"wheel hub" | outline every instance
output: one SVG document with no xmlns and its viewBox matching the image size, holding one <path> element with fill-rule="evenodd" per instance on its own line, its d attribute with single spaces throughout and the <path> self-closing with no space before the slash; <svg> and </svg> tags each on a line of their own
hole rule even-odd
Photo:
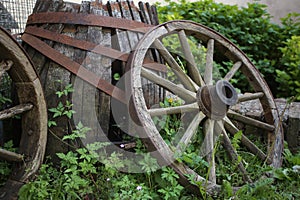
<svg viewBox="0 0 300 200">
<path fill-rule="evenodd" d="M 223 80 L 219 80 L 214 86 L 212 85 L 206 85 L 200 88 L 197 92 L 197 102 L 202 112 L 212 119 L 219 120 L 225 117 L 229 106 L 236 104 L 238 99 L 237 94 L 234 87 L 227 81 Z"/>
</svg>

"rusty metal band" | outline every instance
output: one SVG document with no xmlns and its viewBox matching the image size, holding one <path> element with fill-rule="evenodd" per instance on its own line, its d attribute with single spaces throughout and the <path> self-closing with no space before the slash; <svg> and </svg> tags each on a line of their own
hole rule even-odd
<svg viewBox="0 0 300 200">
<path fill-rule="evenodd" d="M 118 100 L 121 102 L 126 103 L 125 94 L 125 92 L 117 87 L 116 87 L 105 80 L 100 78 L 96 75 L 88 70 L 84 67 L 78 63 L 71 60 L 66 56 L 54 49 L 44 42 L 34 36 L 25 33 L 22 37 L 22 40 L 31 46 L 42 54 L 50 59 L 54 62 L 58 64 L 77 76 L 109 95 Z"/>
<path fill-rule="evenodd" d="M 31 26 L 27 26 L 24 32 L 29 34 L 32 35 L 53 41 L 54 41 L 71 46 L 84 50 L 90 51 L 107 57 L 127 62 L 129 55 L 130 54 L 126 53 L 101 45 L 98 45 L 94 43 L 82 40 L 76 39 L 72 37 L 47 30 L 40 28 Z M 149 69 L 155 70 L 157 71 L 166 72 L 167 69 L 165 65 L 159 63 L 153 62 L 153 61 L 149 59 L 145 59 L 144 62 L 143 66 Z"/>
<path fill-rule="evenodd" d="M 90 14 L 75 13 L 61 12 L 46 12 L 42 13 L 37 13 L 33 14 L 28 17 L 27 25 L 38 24 L 69 24 L 80 25 L 95 26 L 120 29 L 127 30 L 136 32 L 145 33 L 150 30 L 154 26 L 148 24 L 132 20 L 121 18 L 117 18 L 113 17 L 96 15 Z"/>
</svg>

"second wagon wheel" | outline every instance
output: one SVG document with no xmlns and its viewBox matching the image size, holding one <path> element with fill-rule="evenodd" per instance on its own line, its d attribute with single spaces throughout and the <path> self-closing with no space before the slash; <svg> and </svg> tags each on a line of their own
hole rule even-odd
<svg viewBox="0 0 300 200">
<path fill-rule="evenodd" d="M 47 113 L 46 106 L 40 82 L 31 62 L 22 48 L 14 38 L 7 32 L 0 27 L 0 68 L 1 88 L 6 87 L 11 87 L 16 96 L 16 102 L 10 100 L 7 106 L 1 105 L 0 120 L 3 125 L 9 119 L 13 119 L 8 128 L 1 128 L 0 141 L 0 162 L 11 163 L 11 174 L 3 187 L 0 186 L 0 199 L 15 199 L 19 188 L 31 177 L 36 173 L 43 160 L 46 145 L 47 131 Z M 9 149 L 5 149 L 2 145 L 10 139 L 14 139 L 14 144 L 13 148 L 17 151 L 12 151 Z M 18 124 L 14 122 L 19 120 L 21 129 L 20 134 L 17 128 Z M 1 101 L 8 98 L 1 94 Z M 1 174 L 1 181 L 3 181 L 3 174 Z M 10 93 L 11 88 L 7 88 Z"/>
<path fill-rule="evenodd" d="M 268 86 L 258 71 L 243 52 L 227 39 L 211 29 L 202 25 L 188 21 L 173 21 L 157 26 L 144 35 L 128 63 L 131 69 L 131 93 L 137 117 L 147 136 L 144 140 L 149 151 L 158 158 L 158 162 L 162 165 L 170 165 L 180 176 L 180 180 L 183 184 L 187 184 L 190 178 L 202 183 L 206 188 L 207 192 L 212 193 L 219 191 L 222 180 L 229 180 L 233 186 L 238 187 L 248 182 L 253 182 L 262 176 L 255 170 L 253 166 L 268 164 L 278 168 L 281 164 L 281 157 L 283 146 L 283 132 L 274 100 Z M 143 86 L 144 78 L 166 89 L 165 100 L 158 105 L 147 105 L 143 94 Z M 167 75 L 162 75 L 143 67 L 143 63 L 148 51 L 156 49 L 165 61 L 168 72 Z M 259 119 L 249 117 L 234 111 L 232 107 L 242 102 L 255 101 L 262 107 L 263 113 Z M 245 126 L 256 128 L 252 133 L 243 134 Z"/>
</svg>

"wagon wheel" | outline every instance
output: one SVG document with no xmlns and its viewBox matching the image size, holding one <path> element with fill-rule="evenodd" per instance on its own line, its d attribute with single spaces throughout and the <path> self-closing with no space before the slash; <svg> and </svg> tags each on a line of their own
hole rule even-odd
<svg viewBox="0 0 300 200">
<path fill-rule="evenodd" d="M 281 155 L 283 147 L 283 132 L 274 100 L 266 83 L 258 71 L 245 54 L 227 39 L 211 29 L 202 25 L 187 21 L 171 21 L 151 29 L 140 41 L 128 64 L 131 70 L 131 94 L 137 118 L 147 137 L 144 142 L 148 149 L 156 157 L 161 165 L 169 165 L 179 174 L 181 183 L 190 186 L 198 191 L 197 187 L 189 184 L 188 177 L 202 183 L 206 188 L 208 193 L 219 191 L 222 180 L 226 178 L 218 168 L 221 163 L 232 164 L 234 171 L 229 172 L 237 181 L 233 184 L 236 188 L 248 182 L 252 182 L 262 176 L 253 171 L 248 172 L 249 166 L 254 160 L 262 165 L 268 164 L 278 168 L 281 164 Z M 143 82 L 144 78 L 166 89 L 165 101 L 160 106 L 154 105 L 147 105 L 143 93 Z M 166 62 L 168 74 L 164 76 L 143 67 L 143 63 L 148 51 L 156 49 Z M 255 101 L 263 108 L 263 115 L 260 120 L 245 116 L 233 111 L 232 107 L 240 102 Z M 244 126 L 258 127 L 256 134 L 240 134 Z M 231 64 L 228 70 L 217 70 L 216 66 L 224 61 Z M 229 139 L 237 134 L 239 132 L 241 144 L 239 148 Z M 174 117 L 180 121 L 179 126 L 174 122 L 168 124 L 168 120 Z M 169 132 L 163 129 L 169 125 Z M 164 106 L 170 103 L 171 107 Z M 243 85 L 242 89 L 239 85 Z"/>
<path fill-rule="evenodd" d="M 11 162 L 13 168 L 9 179 L 1 189 L 0 187 L 0 199 L 12 199 L 16 194 L 23 183 L 36 173 L 43 159 L 46 145 L 47 129 L 47 113 L 46 106 L 40 82 L 31 62 L 22 48 L 10 34 L 1 28 L 0 31 L 0 75 L 1 79 L 5 77 L 9 79 L 12 84 L 18 100 L 17 104 L 1 110 L 0 113 L 0 121 L 10 118 L 21 117 L 21 131 L 19 141 L 15 146 L 18 150 L 15 152 L 9 151 L 0 146 L 0 162 Z M 11 133 L 3 133 L 11 136 L 11 134 L 16 134 L 16 130 Z M 17 124 L 12 124 L 14 131 Z"/>
</svg>

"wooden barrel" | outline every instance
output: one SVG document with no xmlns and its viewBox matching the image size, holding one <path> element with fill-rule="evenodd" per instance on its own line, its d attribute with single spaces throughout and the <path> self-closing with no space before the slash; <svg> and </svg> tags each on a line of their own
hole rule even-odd
<svg viewBox="0 0 300 200">
<path fill-rule="evenodd" d="M 104 4 L 98 0 L 90 2 L 86 1 L 81 4 L 68 3 L 60 0 L 38 0 L 36 4 L 32 15 L 28 18 L 26 30 L 22 37 L 25 48 L 36 67 L 42 83 L 48 108 L 56 108 L 61 101 L 64 105 L 67 101 L 73 103 L 72 107 L 76 112 L 71 120 L 66 116 L 53 118 L 53 113 L 49 112 L 49 119 L 55 121 L 57 125 L 49 128 L 47 148 L 47 155 L 53 155 L 57 152 L 66 152 L 71 148 L 60 140 L 63 136 L 72 132 L 79 121 L 84 125 L 93 129 L 89 133 L 89 142 L 111 140 L 115 141 L 122 140 L 123 131 L 118 128 L 120 123 L 128 123 L 128 115 L 125 98 L 124 83 L 117 78 L 124 74 L 127 60 L 130 53 L 144 34 L 153 26 L 159 24 L 155 7 L 140 2 L 137 8 L 132 1 L 108 2 Z M 163 89 L 155 88 L 149 83 L 144 83 L 145 87 L 149 87 L 149 103 L 158 102 L 163 95 Z M 58 97 L 57 93 L 70 84 L 74 87 L 74 92 Z M 159 72 L 163 70 L 160 65 L 149 60 L 148 67 Z M 123 114 L 116 116 L 112 116 L 112 102 Z M 159 61 L 154 52 L 150 57 L 154 60 Z"/>
</svg>

